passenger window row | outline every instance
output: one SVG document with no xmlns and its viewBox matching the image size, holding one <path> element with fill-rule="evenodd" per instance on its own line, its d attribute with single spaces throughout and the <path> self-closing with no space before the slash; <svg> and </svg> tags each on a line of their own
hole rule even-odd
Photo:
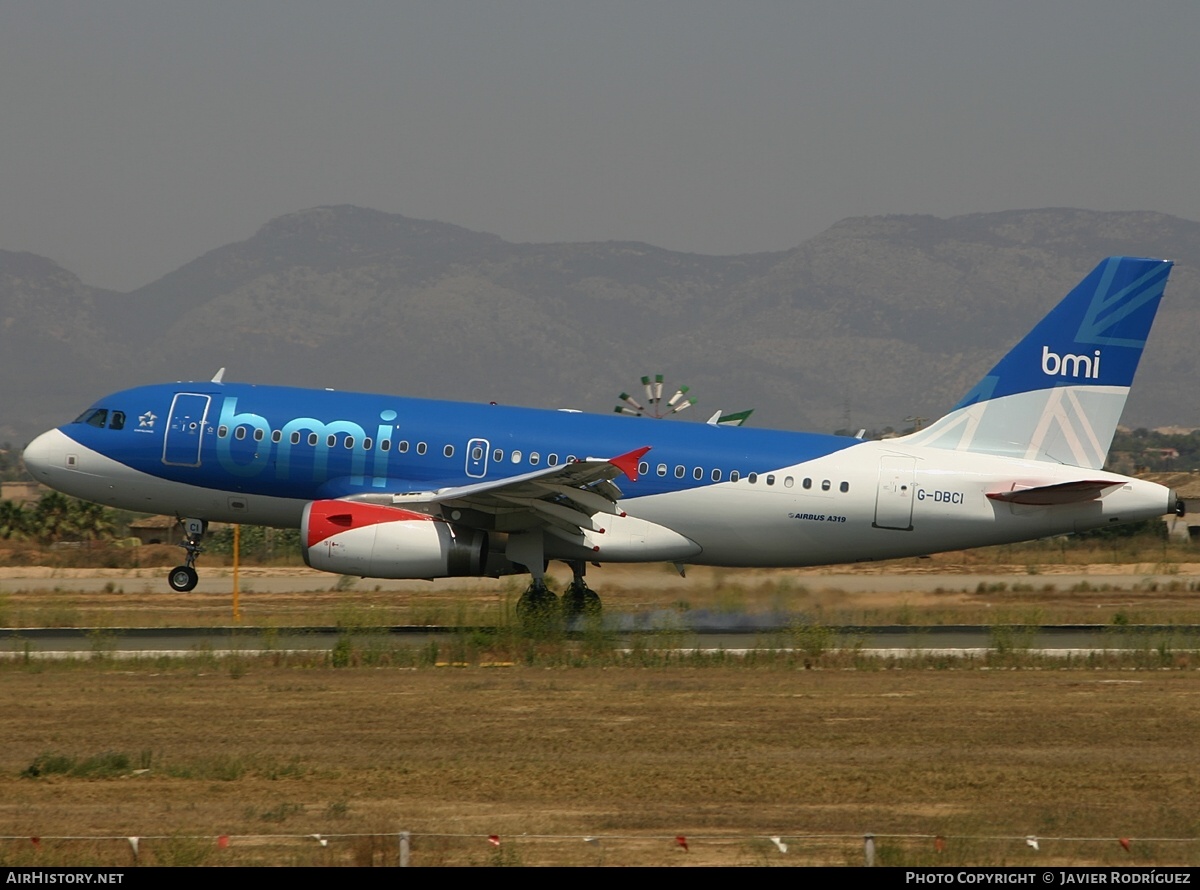
<svg viewBox="0 0 1200 890">
<path fill-rule="evenodd" d="M 688 468 L 682 465 L 676 465 L 673 470 L 674 478 L 683 479 L 688 475 Z M 656 476 L 665 477 L 671 472 L 667 463 L 658 463 L 655 469 Z M 708 475 L 712 482 L 721 482 L 724 477 L 721 469 L 713 468 Z M 693 467 L 691 471 L 692 478 L 698 481 L 705 479 L 705 470 L 700 467 Z M 782 478 L 782 485 L 786 488 L 794 488 L 795 478 L 789 475 Z M 745 478 L 747 483 L 753 485 L 758 483 L 761 474 L 749 473 Z M 728 482 L 738 482 L 742 477 L 739 471 L 733 470 L 728 473 Z M 764 481 L 767 486 L 774 486 L 777 482 L 777 474 L 767 474 Z M 813 487 L 814 482 L 813 478 L 804 478 L 801 483 L 802 488 L 807 490 Z M 833 483 L 828 479 L 820 481 L 821 491 L 830 491 Z M 639 473 L 645 475 L 651 471 L 648 462 L 642 462 L 639 466 Z M 837 489 L 843 493 L 848 493 L 850 485 L 848 481 L 842 481 Z"/>
<path fill-rule="evenodd" d="M 512 464 L 520 464 L 524 459 L 533 467 L 541 465 L 544 456 L 538 451 L 526 454 L 520 450 L 514 449 L 509 455 Z M 255 441 L 263 441 L 266 437 L 263 430 L 240 425 L 232 429 L 232 435 L 235 440 L 244 440 L 249 436 Z M 340 439 L 344 449 L 353 449 L 358 443 L 354 436 L 330 434 L 326 439 L 326 446 L 330 448 L 336 447 Z M 306 438 L 298 431 L 293 431 L 289 437 L 290 444 L 299 445 L 303 441 L 314 448 L 321 439 L 316 432 L 309 432 Z M 370 437 L 364 437 L 360 443 L 363 450 L 370 451 L 377 445 L 381 451 L 390 451 L 393 443 L 387 439 L 381 439 L 377 443 Z M 552 467 L 560 464 L 560 457 L 556 452 L 544 455 L 546 465 Z M 492 453 L 492 462 L 503 462 L 506 454 L 505 449 L 495 448 Z M 394 444 L 398 453 L 409 453 L 410 441 L 401 440 Z M 483 449 L 477 445 L 472 448 L 471 459 L 478 462 L 484 458 Z M 452 458 L 456 452 L 455 445 L 445 444 L 442 450 L 444 458 Z M 231 433 L 229 427 L 222 425 L 217 428 L 217 438 L 228 438 Z M 272 443 L 280 443 L 283 438 L 282 430 L 274 430 L 269 434 Z M 414 450 L 419 455 L 427 454 L 427 442 L 416 442 Z M 573 454 L 566 457 L 567 464 L 578 459 Z"/>
<path fill-rule="evenodd" d="M 511 464 L 521 464 L 524 459 L 533 468 L 542 464 L 542 455 L 538 452 L 525 453 L 517 448 L 507 454 Z M 658 463 L 654 469 L 658 477 L 666 477 L 671 471 L 676 479 L 683 479 L 690 474 L 685 465 L 675 465 L 672 471 L 666 463 Z M 264 430 L 239 425 L 233 429 L 233 439 L 244 440 L 250 434 L 256 442 L 265 439 Z M 103 426 L 104 417 L 94 420 L 95 416 L 108 414 L 101 409 L 84 415 L 80 420 L 95 425 Z M 712 482 L 722 482 L 726 477 L 721 469 L 714 468 L 707 475 Z M 695 481 L 704 481 L 705 470 L 699 466 L 691 468 L 690 475 Z M 497 463 L 503 462 L 506 454 L 503 448 L 495 448 L 492 453 L 492 462 Z M 559 454 L 551 453 L 544 456 L 546 465 L 551 467 L 559 465 Z M 353 450 L 357 439 L 346 434 L 341 440 L 344 448 Z M 371 437 L 364 437 L 361 441 L 362 450 L 370 451 L 376 444 Z M 398 453 L 407 453 L 411 447 L 409 441 L 401 440 L 396 443 Z M 760 474 L 751 472 L 744 477 L 749 485 L 758 485 Z M 783 488 L 794 488 L 795 478 L 789 474 L 781 479 Z M 482 447 L 474 446 L 471 453 L 471 460 L 480 461 L 483 457 Z M 292 445 L 299 445 L 302 440 L 301 432 L 293 431 L 288 439 Z M 739 482 L 743 477 L 737 469 L 728 472 L 728 482 Z M 451 458 L 456 454 L 454 445 L 446 444 L 442 450 L 444 457 Z M 381 451 L 390 451 L 392 444 L 389 439 L 380 439 L 377 445 Z M 307 437 L 307 445 L 316 446 L 320 440 L 317 433 L 311 431 Z M 767 486 L 775 486 L 778 480 L 776 474 L 766 474 L 763 480 Z M 114 411 L 110 428 L 122 428 L 116 425 L 118 416 L 123 426 L 125 415 Z M 326 445 L 330 448 L 337 447 L 339 436 L 331 434 L 327 436 Z M 416 442 L 415 450 L 419 456 L 427 453 L 427 442 Z M 807 477 L 801 480 L 801 487 L 807 491 L 814 487 L 814 479 Z M 650 473 L 650 463 L 642 461 L 637 469 L 641 476 Z M 217 430 L 218 438 L 227 438 L 230 434 L 229 427 L 222 425 Z M 270 433 L 272 443 L 280 443 L 283 435 L 279 429 Z M 832 481 L 826 479 L 819 482 L 821 491 L 831 491 Z M 843 493 L 849 492 L 849 482 L 841 481 L 837 490 Z M 566 463 L 577 461 L 576 455 L 567 455 Z"/>
</svg>

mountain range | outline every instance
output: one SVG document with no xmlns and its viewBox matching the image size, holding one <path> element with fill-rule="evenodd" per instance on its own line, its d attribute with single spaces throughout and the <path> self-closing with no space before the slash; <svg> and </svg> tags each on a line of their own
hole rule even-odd
<svg viewBox="0 0 1200 890">
<path fill-rule="evenodd" d="M 849 218 L 789 251 L 723 256 L 688 254 L 634 242 L 520 244 L 459 227 L 351 206 L 329 205 L 272 219 L 250 238 L 214 250 L 130 294 L 93 288 L 43 256 L 0 250 L 0 440 L 21 444 L 43 429 L 69 421 L 94 400 L 116 389 L 161 380 L 207 380 L 222 366 L 228 379 L 611 412 L 621 390 L 635 392 L 642 374 L 664 373 L 668 388 L 687 383 L 700 404 L 682 418 L 701 421 L 717 410 L 757 409 L 751 424 L 792 429 L 897 428 L 944 413 L 1019 338 L 1103 257 L 1113 254 L 1160 256 L 1177 262 L 1125 414 L 1125 424 L 1199 426 L 1200 223 L 1156 213 L 1047 209 L 964 215 L 948 219 L 916 215 Z"/>
</svg>

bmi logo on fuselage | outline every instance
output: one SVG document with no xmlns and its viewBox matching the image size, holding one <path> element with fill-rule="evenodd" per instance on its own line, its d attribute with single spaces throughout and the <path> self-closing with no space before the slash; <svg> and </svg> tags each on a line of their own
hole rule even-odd
<svg viewBox="0 0 1200 890">
<path fill-rule="evenodd" d="M 1099 379 L 1101 351 L 1097 348 L 1092 356 L 1069 354 L 1060 355 L 1051 351 L 1047 346 L 1043 346 L 1041 365 L 1043 373 L 1050 376 L 1056 376 L 1091 379 Z"/>
<path fill-rule="evenodd" d="M 362 484 L 369 476 L 373 487 L 385 486 L 390 448 L 397 412 L 389 408 L 379 413 L 380 424 L 375 429 L 377 446 L 368 454 L 369 439 L 362 425 L 346 419 L 323 421 L 314 417 L 297 417 L 290 419 L 274 430 L 264 416 L 250 412 L 238 412 L 238 397 L 224 397 L 218 421 L 220 431 L 216 443 L 216 454 L 219 465 L 233 475 L 249 478 L 260 474 L 273 462 L 276 478 L 282 480 L 291 478 L 293 447 L 311 453 L 312 479 L 319 482 L 331 478 L 328 466 L 332 454 L 348 453 L 350 457 L 349 474 L 353 483 Z M 335 447 L 340 438 L 345 448 Z M 239 434 L 239 427 L 248 431 Z"/>
</svg>

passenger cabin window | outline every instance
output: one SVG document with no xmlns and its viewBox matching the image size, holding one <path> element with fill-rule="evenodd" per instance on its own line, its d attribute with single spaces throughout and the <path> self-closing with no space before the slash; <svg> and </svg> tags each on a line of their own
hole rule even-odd
<svg viewBox="0 0 1200 890">
<path fill-rule="evenodd" d="M 821 488 L 823 491 L 827 491 L 831 489 L 831 484 L 830 480 L 823 480 L 822 483 Z"/>
<path fill-rule="evenodd" d="M 751 484 L 755 484 L 758 477 L 756 473 L 750 473 L 747 478 L 748 482 Z"/>
<path fill-rule="evenodd" d="M 842 481 L 839 487 L 841 492 L 845 493 L 849 491 L 849 483 L 846 481 Z"/>
<path fill-rule="evenodd" d="M 639 463 L 638 470 L 639 475 L 646 475 L 649 471 L 649 467 L 648 463 L 643 461 Z"/>
<path fill-rule="evenodd" d="M 662 463 L 661 463 L 657 465 L 656 472 L 658 476 L 663 477 L 667 476 L 667 465 Z"/>
<path fill-rule="evenodd" d="M 802 487 L 807 490 L 812 488 L 812 482 L 811 478 L 805 478 L 802 483 Z"/>
<path fill-rule="evenodd" d="M 682 479 L 685 475 L 686 471 L 685 467 L 681 465 L 676 465 L 674 473 L 676 478 Z"/>
<path fill-rule="evenodd" d="M 499 462 L 503 460 L 504 456 L 504 451 L 498 448 L 494 449 L 492 458 L 494 462 Z"/>
<path fill-rule="evenodd" d="M 327 447 L 331 448 L 335 446 L 337 439 L 336 435 L 327 435 Z"/>
<path fill-rule="evenodd" d="M 443 453 L 446 458 L 451 458 L 454 454 L 454 446 L 448 444 L 444 446 Z"/>
<path fill-rule="evenodd" d="M 704 474 L 702 468 L 696 467 L 693 471 L 693 475 L 694 479 L 698 480 L 702 480 Z"/>
<path fill-rule="evenodd" d="M 522 456 L 522 452 L 519 450 L 513 450 L 510 455 L 510 459 L 513 464 L 517 464 L 520 463 Z"/>
<path fill-rule="evenodd" d="M 222 425 L 218 427 L 217 434 L 219 438 L 226 438 L 228 434 L 228 426 Z"/>
<path fill-rule="evenodd" d="M 272 430 L 271 439 L 273 443 L 277 443 L 281 442 L 282 436 L 281 430 Z"/>
<path fill-rule="evenodd" d="M 297 431 L 293 431 L 290 436 L 290 440 L 291 444 L 295 445 L 299 444 L 301 440 L 301 434 Z"/>
<path fill-rule="evenodd" d="M 315 447 L 317 445 L 319 437 L 315 432 L 311 432 L 308 437 L 308 444 Z"/>
<path fill-rule="evenodd" d="M 424 442 L 418 442 L 416 450 L 419 455 L 424 455 L 427 451 L 427 444 Z"/>
<path fill-rule="evenodd" d="M 773 486 L 775 483 L 775 477 L 773 474 L 769 474 L 766 478 L 766 484 L 769 486 Z"/>
<path fill-rule="evenodd" d="M 722 477 L 722 473 L 720 469 L 713 469 L 711 473 L 711 478 L 713 482 L 720 482 Z"/>
<path fill-rule="evenodd" d="M 547 464 L 550 466 L 556 466 L 559 461 L 559 457 L 556 453 L 552 453 L 547 456 Z"/>
<path fill-rule="evenodd" d="M 401 440 L 397 446 L 397 450 L 401 453 L 407 453 L 409 449 L 409 442 L 406 440 Z"/>
<path fill-rule="evenodd" d="M 246 428 L 242 426 L 236 427 L 234 435 L 237 440 L 241 440 L 245 439 L 246 435 Z"/>
<path fill-rule="evenodd" d="M 788 488 L 792 488 L 794 484 L 794 478 L 791 476 L 786 476 L 784 480 L 784 486 Z"/>
<path fill-rule="evenodd" d="M 738 482 L 740 478 L 740 472 L 736 470 L 732 470 L 729 477 L 731 482 Z"/>
<path fill-rule="evenodd" d="M 537 452 L 531 452 L 529 456 L 529 463 L 533 466 L 537 466 L 540 462 L 540 454 Z"/>
</svg>

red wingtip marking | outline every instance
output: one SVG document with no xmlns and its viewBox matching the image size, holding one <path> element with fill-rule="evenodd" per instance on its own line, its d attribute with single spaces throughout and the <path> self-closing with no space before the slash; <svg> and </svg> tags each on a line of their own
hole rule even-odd
<svg viewBox="0 0 1200 890">
<path fill-rule="evenodd" d="M 651 450 L 651 446 L 645 446 L 640 448 L 610 459 L 609 463 L 616 467 L 632 481 L 636 482 L 638 478 L 638 464 L 641 457 Z"/>
</svg>

